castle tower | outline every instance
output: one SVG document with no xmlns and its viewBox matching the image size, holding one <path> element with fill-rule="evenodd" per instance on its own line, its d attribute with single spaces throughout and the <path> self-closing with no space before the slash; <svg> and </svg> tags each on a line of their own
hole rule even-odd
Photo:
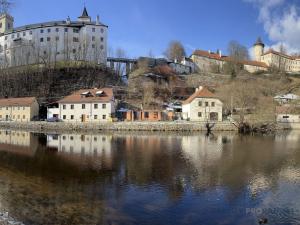
<svg viewBox="0 0 300 225">
<path fill-rule="evenodd" d="M 0 16 L 0 34 L 10 31 L 13 29 L 14 19 L 13 17 L 6 13 L 1 15 Z"/>
<path fill-rule="evenodd" d="M 259 37 L 254 45 L 254 51 L 255 61 L 261 61 L 261 56 L 262 56 L 264 52 L 264 48 L 265 46 L 260 37 Z"/>
<path fill-rule="evenodd" d="M 91 22 L 91 18 L 88 14 L 86 7 L 84 7 L 82 15 L 79 17 L 78 16 L 78 21 L 82 22 L 86 22 L 87 23 Z"/>
</svg>

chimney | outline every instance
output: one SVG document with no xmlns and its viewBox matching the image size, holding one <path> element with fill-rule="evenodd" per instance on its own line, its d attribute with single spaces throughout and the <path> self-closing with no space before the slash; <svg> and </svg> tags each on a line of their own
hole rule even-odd
<svg viewBox="0 0 300 225">
<path fill-rule="evenodd" d="M 97 15 L 96 20 L 96 25 L 99 25 L 100 23 L 100 19 L 99 15 Z"/>
<path fill-rule="evenodd" d="M 69 16 L 68 15 L 66 22 L 68 25 L 71 23 L 71 20 Z"/>
<path fill-rule="evenodd" d="M 203 86 L 199 86 L 198 90 L 200 91 L 203 90 Z"/>
<path fill-rule="evenodd" d="M 222 57 L 222 52 L 223 51 L 219 50 L 219 56 Z"/>
<path fill-rule="evenodd" d="M 211 50 L 208 50 L 208 53 L 211 54 Z"/>
</svg>

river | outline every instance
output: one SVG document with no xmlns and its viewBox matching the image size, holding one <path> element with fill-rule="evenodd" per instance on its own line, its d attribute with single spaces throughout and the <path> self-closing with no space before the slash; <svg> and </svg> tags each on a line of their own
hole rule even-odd
<svg viewBox="0 0 300 225">
<path fill-rule="evenodd" d="M 7 212 L 15 219 L 29 225 L 38 224 L 81 224 L 142 225 L 205 224 L 209 225 L 224 224 L 236 225 L 245 224 L 258 224 L 259 219 L 268 218 L 268 224 L 300 224 L 300 132 L 295 131 L 267 136 L 240 136 L 234 133 L 217 133 L 208 137 L 202 133 L 187 134 L 183 133 L 119 133 L 87 134 L 43 134 L 20 131 L 2 131 L 0 133 L 0 211 Z"/>
</svg>

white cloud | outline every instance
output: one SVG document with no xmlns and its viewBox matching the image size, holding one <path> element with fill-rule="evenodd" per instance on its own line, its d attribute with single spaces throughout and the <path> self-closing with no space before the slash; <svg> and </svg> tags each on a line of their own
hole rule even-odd
<svg viewBox="0 0 300 225">
<path fill-rule="evenodd" d="M 300 18 L 299 9 L 296 4 L 291 3 L 287 0 L 244 0 L 247 2 L 254 4 L 259 10 L 259 21 L 263 24 L 265 32 L 267 33 L 270 40 L 275 44 L 270 47 L 278 50 L 279 46 L 282 44 L 289 53 L 300 53 Z"/>
</svg>

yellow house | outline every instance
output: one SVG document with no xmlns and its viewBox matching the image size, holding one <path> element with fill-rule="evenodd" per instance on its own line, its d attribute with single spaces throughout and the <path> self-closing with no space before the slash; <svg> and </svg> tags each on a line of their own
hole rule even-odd
<svg viewBox="0 0 300 225">
<path fill-rule="evenodd" d="M 38 116 L 39 114 L 39 105 L 35 97 L 27 97 L 23 98 L 8 98 L 0 99 L 0 121 L 7 121 L 26 122 L 31 121 L 33 118 Z"/>
</svg>

